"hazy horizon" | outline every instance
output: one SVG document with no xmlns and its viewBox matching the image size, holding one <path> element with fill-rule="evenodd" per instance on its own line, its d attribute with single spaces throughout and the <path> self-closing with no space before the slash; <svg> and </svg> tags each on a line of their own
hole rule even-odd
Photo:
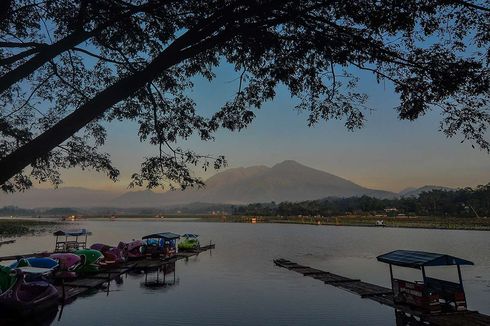
<svg viewBox="0 0 490 326">
<path fill-rule="evenodd" d="M 278 87 L 276 99 L 267 103 L 259 110 L 254 110 L 256 117 L 251 126 L 237 133 L 219 129 L 214 142 L 203 142 L 195 136 L 179 144 L 200 153 L 225 156 L 229 164 L 227 168 L 260 165 L 270 166 L 285 160 L 295 160 L 303 164 L 341 177 L 369 188 L 380 189 L 397 192 L 408 187 L 418 187 L 431 184 L 455 188 L 485 184 L 490 181 L 490 155 L 478 149 L 473 149 L 469 143 L 461 143 L 462 137 L 446 138 L 444 134 L 438 131 L 441 118 L 437 111 L 430 112 L 413 122 L 399 120 L 394 109 L 400 102 L 390 83 L 378 84 L 372 74 L 361 71 L 354 71 L 360 77 L 359 90 L 369 95 L 368 105 L 374 110 L 365 112 L 367 120 L 364 128 L 351 132 L 346 129 L 342 121 L 323 122 L 314 127 L 307 127 L 307 114 L 294 110 L 295 99 L 290 97 L 284 87 Z M 124 121 L 107 124 L 108 138 L 102 150 L 110 152 L 114 165 L 121 170 L 120 182 L 114 183 L 104 175 L 91 171 L 82 171 L 78 168 L 63 172 L 64 186 L 76 186 L 120 192 L 126 192 L 132 173 L 136 172 L 143 157 L 156 153 L 157 149 L 145 143 L 140 143 L 135 122 Z M 224 64 L 219 67 L 216 80 L 209 82 L 203 79 L 194 79 L 195 88 L 190 96 L 195 100 L 199 112 L 207 116 L 234 94 L 238 75 L 229 65 Z M 217 172 L 212 169 L 206 171 L 196 168 L 194 174 L 205 179 Z M 35 187 L 50 188 L 49 184 L 39 185 Z"/>
<path fill-rule="evenodd" d="M 490 180 L 488 179 L 476 184 L 471 184 L 451 185 L 439 183 L 424 182 L 394 189 L 380 188 L 372 187 L 342 175 L 338 175 L 327 170 L 308 165 L 301 161 L 293 160 L 300 164 L 346 179 L 367 188 L 380 190 L 384 190 L 397 193 L 409 188 L 419 188 L 425 186 L 440 186 L 452 188 L 473 187 L 482 184 L 487 184 Z M 111 187 L 106 188 L 102 187 L 94 187 L 88 182 L 81 182 L 81 184 L 69 184 L 65 182 L 64 184 L 60 185 L 59 189 L 66 188 L 84 188 L 92 190 L 98 190 L 112 192 L 115 194 L 122 194 L 129 191 L 137 191 L 148 190 L 143 187 L 129 188 L 123 185 L 121 181 L 117 183 L 110 182 Z M 259 166 L 264 166 L 271 167 L 280 163 L 285 162 L 283 161 L 270 164 L 259 164 L 247 166 L 229 166 L 223 169 L 217 171 L 213 170 L 205 175 L 204 181 L 220 173 L 231 169 L 244 168 L 249 168 Z M 40 185 L 34 185 L 32 189 L 47 189 L 54 188 L 45 183 Z M 98 173 L 91 171 L 83 171 L 82 174 L 95 176 Z M 163 192 L 158 188 L 151 190 L 155 192 Z"/>
</svg>

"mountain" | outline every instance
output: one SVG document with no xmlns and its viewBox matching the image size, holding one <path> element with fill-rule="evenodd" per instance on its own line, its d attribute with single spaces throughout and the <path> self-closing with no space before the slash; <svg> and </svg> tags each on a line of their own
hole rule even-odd
<svg viewBox="0 0 490 326">
<path fill-rule="evenodd" d="M 10 194 L 0 193 L 0 206 L 16 206 L 25 208 L 58 207 L 86 207 L 105 206 L 111 203 L 119 194 L 107 191 L 95 190 L 79 187 L 62 187 L 64 188 L 52 189 L 48 189 L 32 188 L 27 191 Z"/>
<path fill-rule="evenodd" d="M 408 188 L 400 192 L 399 195 L 403 197 L 418 197 L 421 193 L 425 192 L 429 192 L 433 190 L 453 191 L 455 189 L 451 188 L 442 186 L 430 185 L 425 185 L 425 186 L 418 188 Z"/>
<path fill-rule="evenodd" d="M 391 198 L 397 195 L 390 192 L 365 188 L 352 182 L 329 173 L 311 168 L 294 161 L 285 161 L 272 167 L 256 166 L 245 168 L 233 168 L 217 174 L 207 180 L 205 189 L 168 192 L 161 194 L 152 193 L 151 197 L 156 201 L 137 201 L 138 193 L 127 193 L 118 198 L 113 202 L 125 206 L 128 202 L 135 206 L 137 202 L 145 206 L 149 205 L 158 206 L 196 202 L 238 204 L 257 202 L 268 202 L 297 201 L 317 199 L 328 197 L 344 197 L 366 195 L 383 198 Z"/>
<path fill-rule="evenodd" d="M 380 198 L 394 198 L 397 194 L 386 191 L 365 188 L 348 180 L 323 171 L 306 166 L 294 161 L 288 160 L 270 167 L 264 166 L 259 166 L 232 168 L 216 174 L 205 181 L 206 185 L 205 189 L 190 189 L 183 191 L 174 191 L 159 193 L 147 190 L 126 192 L 122 195 L 106 191 L 99 191 L 82 188 L 71 187 L 56 189 L 32 189 L 24 193 L 17 193 L 12 195 L 0 194 L 0 206 L 13 205 L 26 208 L 47 207 L 118 207 L 122 208 L 149 207 L 161 207 L 199 202 L 206 203 L 241 204 L 259 202 L 272 202 L 313 200 L 329 197 L 345 197 L 367 195 Z"/>
<path fill-rule="evenodd" d="M 409 193 L 418 189 L 417 187 L 408 187 L 398 192 L 398 195 L 403 196 L 408 193 Z"/>
</svg>

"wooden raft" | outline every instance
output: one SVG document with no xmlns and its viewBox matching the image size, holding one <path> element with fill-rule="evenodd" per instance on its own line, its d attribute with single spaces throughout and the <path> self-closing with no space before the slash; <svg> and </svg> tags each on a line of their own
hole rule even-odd
<svg viewBox="0 0 490 326">
<path fill-rule="evenodd" d="M 428 314 L 422 314 L 412 310 L 407 307 L 398 305 L 394 303 L 392 290 L 388 288 L 369 283 L 363 282 L 358 279 L 352 279 L 339 275 L 298 264 L 294 262 L 280 258 L 274 260 L 274 264 L 278 266 L 324 282 L 325 283 L 345 290 L 351 292 L 360 296 L 394 308 L 401 311 L 415 315 L 432 325 L 449 326 L 465 325 L 472 326 L 479 326 L 490 325 L 490 316 L 479 313 L 475 311 L 456 312 L 452 313 Z"/>
<path fill-rule="evenodd" d="M 63 301 L 70 301 L 83 294 L 91 290 L 98 289 L 105 285 L 108 286 L 111 281 L 132 270 L 138 269 L 143 270 L 150 270 L 156 268 L 162 267 L 165 265 L 174 263 L 179 260 L 195 256 L 202 252 L 215 248 L 214 243 L 189 252 L 179 253 L 171 257 L 163 259 L 159 258 L 145 259 L 133 261 L 102 269 L 96 273 L 86 274 L 74 280 L 68 281 L 64 281 L 64 284 L 56 286 L 60 294 L 64 294 Z"/>
</svg>

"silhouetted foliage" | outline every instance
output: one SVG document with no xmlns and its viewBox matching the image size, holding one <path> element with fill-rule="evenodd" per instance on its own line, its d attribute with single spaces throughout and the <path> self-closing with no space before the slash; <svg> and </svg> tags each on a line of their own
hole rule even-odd
<svg viewBox="0 0 490 326">
<path fill-rule="evenodd" d="M 264 203 L 258 203 L 234 207 L 233 213 L 237 215 L 290 216 L 302 215 L 307 216 L 331 216 L 351 214 L 362 214 L 366 215 L 385 214 L 385 209 L 396 209 L 398 213 L 408 215 L 449 217 L 490 217 L 490 183 L 486 185 L 481 185 L 474 189 L 470 188 L 459 189 L 454 191 L 436 190 L 421 193 L 418 197 L 404 197 L 393 199 L 379 199 L 366 196 L 345 198 L 330 198 L 318 200 L 300 202 Z"/>
<path fill-rule="evenodd" d="M 489 93 L 488 51 L 490 10 L 483 1 L 433 0 L 404 1 L 246 0 L 125 0 L 10 0 L 1 2 L 0 35 L 0 183 L 5 191 L 23 190 L 31 186 L 33 181 L 60 183 L 59 169 L 78 166 L 103 171 L 115 181 L 120 173 L 113 165 L 108 154 L 99 151 L 105 140 L 108 123 L 115 120 L 130 120 L 139 124 L 138 137 L 156 147 L 156 154 L 143 159 L 140 171 L 134 174 L 132 185 L 145 185 L 150 188 L 169 183 L 184 187 L 203 184 L 188 170 L 192 166 L 220 168 L 226 162 L 222 156 L 212 157 L 180 147 L 181 142 L 194 134 L 206 141 L 213 139 L 214 132 L 220 128 L 239 130 L 248 126 L 254 118 L 254 111 L 273 98 L 278 85 L 284 85 L 298 102 L 297 109 L 308 112 L 308 124 L 313 125 L 322 120 L 342 119 L 349 130 L 362 127 L 366 116 L 366 96 L 356 91 L 357 79 L 353 68 L 372 72 L 378 79 L 393 83 L 401 104 L 396 108 L 401 119 L 414 120 L 430 110 L 439 110 L 442 116 L 441 129 L 448 137 L 458 135 L 485 150 L 490 148 L 485 133 L 490 121 L 487 102 Z M 213 81 L 217 66 L 226 62 L 235 67 L 237 90 L 224 105 L 210 112 L 198 111 L 192 98 L 193 78 L 200 76 Z"/>
</svg>

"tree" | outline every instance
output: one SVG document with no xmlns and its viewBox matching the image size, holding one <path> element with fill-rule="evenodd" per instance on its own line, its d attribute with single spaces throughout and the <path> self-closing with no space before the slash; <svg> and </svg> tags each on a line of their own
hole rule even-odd
<svg viewBox="0 0 490 326">
<path fill-rule="evenodd" d="M 203 184 L 188 169 L 193 165 L 221 167 L 226 162 L 222 156 L 212 157 L 178 147 L 179 141 L 196 133 L 204 141 L 212 139 L 217 128 L 240 130 L 252 122 L 255 109 L 274 97 L 276 87 L 282 83 L 299 102 L 297 108 L 309 112 L 308 125 L 314 125 L 320 120 L 343 119 L 349 131 L 363 126 L 366 96 L 356 91 L 356 76 L 346 68 L 354 67 L 372 72 L 378 79 L 391 82 L 400 96 L 400 105 L 396 109 L 401 119 L 414 120 L 430 110 L 441 110 L 441 130 L 449 137 L 457 135 L 488 152 L 490 147 L 485 135 L 490 119 L 488 108 L 489 82 L 488 53 L 490 9 L 476 1 L 440 0 L 399 1 L 255 0 L 90 0 L 10 0 L 2 2 L 0 20 L 0 102 L 3 110 L 0 119 L 0 183 L 5 191 L 22 190 L 32 186 L 32 179 L 60 184 L 59 169 L 79 166 L 106 172 L 115 181 L 119 174 L 107 154 L 99 151 L 105 140 L 107 124 L 114 120 L 133 120 L 139 123 L 139 138 L 156 146 L 157 155 L 143 159 L 140 172 L 134 174 L 132 184 L 155 187 L 168 181 L 183 187 Z M 197 115 L 195 104 L 189 96 L 193 77 L 200 76 L 213 80 L 217 66 L 225 61 L 234 66 L 237 73 L 237 90 L 224 105 L 208 116 Z"/>
</svg>

